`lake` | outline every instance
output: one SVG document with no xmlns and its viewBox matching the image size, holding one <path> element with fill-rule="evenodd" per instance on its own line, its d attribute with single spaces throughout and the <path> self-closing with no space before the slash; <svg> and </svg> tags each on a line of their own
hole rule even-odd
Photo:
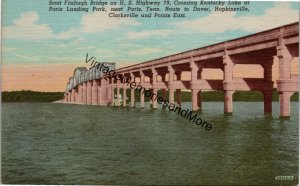
<svg viewBox="0 0 300 186">
<path fill-rule="evenodd" d="M 131 108 L 42 103 L 2 103 L 2 183 L 7 184 L 86 184 L 93 185 L 97 184 L 130 185 L 152 184 L 169 185 L 220 185 L 231 184 L 240 185 L 244 184 L 259 185 L 288 185 L 298 183 L 298 102 L 291 102 L 291 119 L 279 120 L 279 102 L 273 102 L 273 116 L 263 114 L 263 102 L 234 102 L 234 115 L 223 115 L 223 102 L 202 102 L 203 111 L 199 113 L 200 117 L 212 124 L 213 128 L 209 131 L 174 113 L 164 109 L 153 110 L 145 103 L 145 109 Z M 275 176 L 295 176 L 293 181 L 283 181 L 275 180 Z M 183 108 L 191 108 L 191 103 L 183 103 Z"/>
</svg>

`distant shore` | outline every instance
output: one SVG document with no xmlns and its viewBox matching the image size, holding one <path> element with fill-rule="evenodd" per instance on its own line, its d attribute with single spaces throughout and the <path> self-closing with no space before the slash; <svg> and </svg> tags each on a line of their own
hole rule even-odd
<svg viewBox="0 0 300 186">
<path fill-rule="evenodd" d="M 25 90 L 21 91 L 2 91 L 2 102 L 54 102 L 63 99 L 64 92 L 40 92 L 34 91 Z M 233 101 L 252 102 L 259 102 L 263 101 L 263 94 L 259 92 L 240 91 L 236 91 L 233 96 Z M 211 101 L 224 101 L 224 93 L 221 91 L 202 91 L 202 102 Z M 191 100 L 191 92 L 183 91 L 181 93 L 181 102 L 187 102 Z M 297 92 L 291 97 L 291 101 L 298 102 L 299 98 L 299 93 Z M 274 90 L 272 100 L 278 102 L 279 98 L 278 92 Z M 139 103 L 139 95 L 137 92 L 135 95 L 136 99 L 135 100 Z M 128 100 L 130 97 L 130 91 L 128 88 L 127 93 Z M 145 97 L 145 101 L 149 101 L 149 98 Z M 158 94 L 161 94 L 160 90 Z M 168 91 L 167 93 L 167 99 L 168 97 Z"/>
<path fill-rule="evenodd" d="M 41 92 L 26 90 L 22 90 L 24 91 L 3 91 L 2 94 L 2 102 L 52 102 L 57 101 L 63 99 L 64 93 L 65 92 Z"/>
</svg>

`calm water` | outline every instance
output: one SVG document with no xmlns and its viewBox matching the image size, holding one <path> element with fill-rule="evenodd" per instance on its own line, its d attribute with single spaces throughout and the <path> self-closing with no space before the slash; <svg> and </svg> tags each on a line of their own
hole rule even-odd
<svg viewBox="0 0 300 186">
<path fill-rule="evenodd" d="M 198 184 L 233 184 L 237 185 L 246 184 L 264 185 L 293 184 L 298 183 L 298 103 L 292 103 L 291 107 L 292 113 L 290 120 L 278 120 L 279 104 L 273 102 L 273 117 L 263 115 L 263 103 L 234 103 L 234 114 L 230 116 L 223 116 L 223 102 L 205 102 L 203 105 L 204 111 L 200 114 L 203 119 L 213 124 L 213 129 L 209 132 L 174 113 L 164 110 L 138 109 L 58 104 L 44 103 L 3 103 L 2 108 L 2 183 L 35 184 L 172 184 Z M 294 181 L 276 181 L 275 176 L 294 176 Z M 184 103 L 183 107 L 190 108 L 190 103 Z"/>
</svg>

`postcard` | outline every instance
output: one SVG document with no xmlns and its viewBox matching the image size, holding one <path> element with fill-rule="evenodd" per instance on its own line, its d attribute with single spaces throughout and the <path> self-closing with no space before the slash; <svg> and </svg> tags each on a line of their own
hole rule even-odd
<svg viewBox="0 0 300 186">
<path fill-rule="evenodd" d="M 2 73 L 1 96 L 1 180 L 2 184 L 57 185 L 297 185 L 299 180 L 299 8 L 299 2 L 273 1 L 146 0 L 6 0 L 2 4 L 1 69 Z"/>
</svg>

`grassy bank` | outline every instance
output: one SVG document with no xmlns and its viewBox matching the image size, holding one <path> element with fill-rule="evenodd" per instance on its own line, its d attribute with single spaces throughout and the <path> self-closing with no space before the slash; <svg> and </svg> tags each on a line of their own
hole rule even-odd
<svg viewBox="0 0 300 186">
<path fill-rule="evenodd" d="M 46 92 L 24 91 L 13 91 L 9 92 L 5 91 L 2 94 L 2 102 L 52 102 L 63 99 L 63 92 Z M 243 101 L 248 102 L 263 101 L 263 94 L 259 92 L 240 91 L 236 91 L 233 96 L 233 101 Z M 224 101 L 224 93 L 221 91 L 203 91 L 201 95 L 202 95 L 202 101 Z M 181 91 L 181 98 L 182 102 L 186 102 L 191 101 L 191 92 L 187 92 Z M 297 92 L 291 97 L 291 101 L 297 102 L 299 98 L 299 93 Z M 275 90 L 272 97 L 273 101 L 279 101 L 279 95 Z M 135 97 L 137 102 L 141 101 L 140 100 L 140 95 L 136 92 Z M 127 96 L 130 100 L 130 88 L 127 91 Z M 149 101 L 149 98 L 145 96 L 145 101 Z M 162 95 L 161 91 L 158 91 L 159 95 Z M 176 94 L 174 95 L 175 99 L 176 99 Z M 168 97 L 168 91 L 167 93 L 167 99 Z M 119 92 L 122 93 L 122 91 Z"/>
</svg>

